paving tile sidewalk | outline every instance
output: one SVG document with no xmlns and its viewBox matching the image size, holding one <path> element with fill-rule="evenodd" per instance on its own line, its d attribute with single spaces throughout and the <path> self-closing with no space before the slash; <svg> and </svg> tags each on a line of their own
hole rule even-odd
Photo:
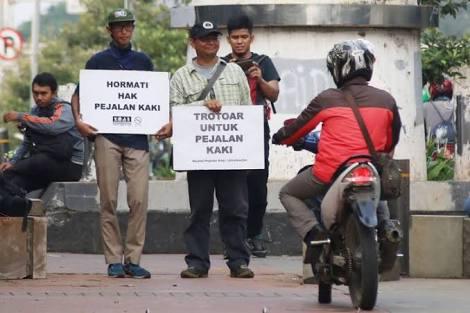
<svg viewBox="0 0 470 313">
<path fill-rule="evenodd" d="M 265 259 L 253 259 L 251 266 L 257 275 L 253 280 L 234 279 L 230 277 L 221 255 L 212 256 L 212 266 L 208 279 L 186 280 L 179 278 L 179 273 L 185 266 L 182 255 L 144 255 L 141 264 L 153 273 L 152 279 L 141 280 L 131 279 L 112 279 L 105 276 L 105 267 L 103 257 L 99 255 L 69 254 L 58 254 L 50 253 L 48 257 L 48 278 L 44 280 L 26 280 L 0 281 L 0 313 L 45 312 L 49 313 L 64 312 L 76 313 L 81 312 L 121 312 L 144 313 L 167 312 L 171 313 L 242 312 L 261 313 L 265 307 L 269 313 L 282 312 L 357 312 L 351 308 L 347 287 L 335 287 L 333 293 L 333 303 L 329 305 L 319 305 L 316 300 L 317 294 L 316 286 L 301 284 L 301 264 L 300 257 L 269 257 Z M 442 313 L 446 312 L 467 313 L 470 303 L 467 296 L 470 292 L 470 280 L 436 280 L 402 279 L 401 281 L 381 283 L 377 309 L 372 312 L 391 312 Z"/>
</svg>

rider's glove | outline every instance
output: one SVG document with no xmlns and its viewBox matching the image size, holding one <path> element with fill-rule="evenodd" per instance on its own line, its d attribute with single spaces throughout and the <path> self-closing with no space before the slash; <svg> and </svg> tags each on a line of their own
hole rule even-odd
<svg viewBox="0 0 470 313">
<path fill-rule="evenodd" d="M 272 137 L 272 144 L 279 145 L 281 140 L 280 140 L 279 136 L 280 137 L 276 132 Z"/>
<path fill-rule="evenodd" d="M 299 151 L 303 150 L 305 142 L 305 139 L 303 138 L 301 138 L 293 144 L 292 147 L 295 151 Z"/>
</svg>

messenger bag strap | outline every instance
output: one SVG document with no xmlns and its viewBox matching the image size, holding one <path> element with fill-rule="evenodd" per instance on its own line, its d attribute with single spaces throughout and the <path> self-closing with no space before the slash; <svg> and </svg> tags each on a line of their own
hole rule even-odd
<svg viewBox="0 0 470 313">
<path fill-rule="evenodd" d="M 448 119 L 445 119 L 442 114 L 436 106 L 433 101 L 430 101 L 430 102 L 433 107 L 435 111 L 438 115 L 441 120 L 441 122 L 451 122 L 453 118 L 453 113 L 454 115 L 453 110 L 449 117 Z"/>
<path fill-rule="evenodd" d="M 208 83 L 201 93 L 197 99 L 197 101 L 204 100 L 209 93 L 215 83 L 215 82 L 219 77 L 225 68 L 226 64 L 225 62 L 219 62 L 219 63 L 215 72 L 212 76 L 208 81 Z"/>
<path fill-rule="evenodd" d="M 361 114 L 360 114 L 358 106 L 355 100 L 351 94 L 351 93 L 343 89 L 343 93 L 348 104 L 352 109 L 359 125 L 362 133 L 366 142 L 369 152 L 374 160 L 378 160 L 378 156 L 375 148 L 372 142 L 371 138 L 367 129 L 364 121 Z"/>
</svg>

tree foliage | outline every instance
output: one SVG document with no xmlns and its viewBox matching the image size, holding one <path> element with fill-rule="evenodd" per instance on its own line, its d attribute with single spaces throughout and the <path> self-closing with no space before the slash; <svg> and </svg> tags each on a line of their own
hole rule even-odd
<svg viewBox="0 0 470 313">
<path fill-rule="evenodd" d="M 79 19 L 79 15 L 72 15 L 67 13 L 66 8 L 66 3 L 62 2 L 54 6 L 49 7 L 47 13 L 40 17 L 41 23 L 41 29 L 40 27 L 41 35 L 44 36 L 53 37 L 58 35 L 60 31 L 65 24 L 75 23 Z M 23 34 L 25 40 L 28 41 L 30 40 L 31 30 L 31 21 L 27 21 L 22 23 L 19 27 L 19 31 Z"/>
<path fill-rule="evenodd" d="M 458 71 L 461 67 L 470 65 L 470 34 L 464 34 L 462 38 L 457 38 L 453 36 L 447 36 L 435 28 L 428 28 L 422 33 L 421 42 L 422 61 L 423 83 L 430 82 L 440 82 L 446 77 L 457 79 L 465 77 Z M 438 9 L 441 17 L 450 16 L 455 17 L 459 11 L 467 9 L 468 0 L 422 0 L 418 2 L 423 5 L 432 5 Z"/>
<path fill-rule="evenodd" d="M 418 3 L 422 5 L 431 5 L 438 9 L 441 16 L 445 16 L 450 15 L 455 18 L 457 14 L 458 11 L 463 9 L 464 10 L 466 9 L 468 4 L 468 0 L 418 0 Z"/>
<path fill-rule="evenodd" d="M 39 72 L 46 71 L 53 73 L 60 84 L 64 84 L 78 81 L 79 70 L 83 68 L 87 60 L 95 53 L 105 48 L 111 40 L 106 30 L 106 17 L 112 9 L 122 7 L 122 0 L 103 0 L 99 1 L 87 0 L 82 2 L 87 6 L 87 12 L 81 15 L 77 21 L 64 24 L 56 37 L 49 34 L 41 36 L 39 63 Z M 158 5 L 152 0 L 134 1 L 133 11 L 136 17 L 136 28 L 133 39 L 134 48 L 143 51 L 149 55 L 157 70 L 173 72 L 184 63 L 186 52 L 186 31 L 170 29 L 170 14 L 167 7 Z M 17 68 L 12 68 L 4 72 L 4 78 L 0 87 L 1 107 L 3 111 L 14 109 L 18 111 L 27 111 L 29 107 L 30 78 L 29 56 L 23 56 L 19 59 Z M 49 12 L 57 13 L 57 9 L 50 9 Z M 55 14 L 50 18 L 55 18 Z"/>
<path fill-rule="evenodd" d="M 463 38 L 458 38 L 451 36 L 448 37 L 438 30 L 434 28 L 430 28 L 423 32 L 422 37 L 422 56 L 423 82 L 441 82 L 444 78 L 444 76 L 455 78 L 463 78 L 463 75 L 458 70 L 464 66 L 470 65 L 470 34 L 465 35 Z"/>
</svg>

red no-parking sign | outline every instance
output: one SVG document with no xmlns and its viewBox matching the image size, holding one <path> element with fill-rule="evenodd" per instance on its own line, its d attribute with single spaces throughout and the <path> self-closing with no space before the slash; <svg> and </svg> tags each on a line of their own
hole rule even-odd
<svg viewBox="0 0 470 313">
<path fill-rule="evenodd" d="M 5 60 L 12 60 L 16 58 L 20 55 L 23 46 L 24 40 L 22 34 L 14 29 L 10 28 L 2 28 L 0 31 L 0 59 Z"/>
</svg>

